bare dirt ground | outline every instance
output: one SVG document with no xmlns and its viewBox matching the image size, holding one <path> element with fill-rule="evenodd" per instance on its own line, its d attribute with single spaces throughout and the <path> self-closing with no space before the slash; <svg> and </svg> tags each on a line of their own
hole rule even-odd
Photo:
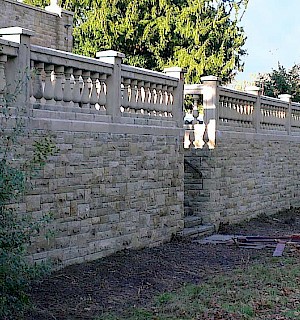
<svg viewBox="0 0 300 320">
<path fill-rule="evenodd" d="M 60 320 L 91 319 L 108 311 L 113 311 L 121 314 L 124 309 L 130 307 L 139 307 L 149 305 L 157 295 L 167 291 L 173 291 L 186 284 L 198 284 L 203 282 L 207 279 L 222 274 L 227 274 L 236 268 L 255 263 L 263 263 L 272 256 L 272 249 L 266 249 L 258 250 L 220 244 L 216 245 L 195 243 L 187 239 L 177 239 L 167 244 L 154 248 L 138 250 L 123 251 L 108 257 L 92 262 L 71 266 L 53 273 L 42 281 L 32 285 L 31 295 L 36 307 L 23 319 L 32 320 Z M 300 233 L 300 209 L 292 209 L 271 217 L 264 216 L 246 223 L 234 226 L 222 226 L 221 233 L 227 234 L 273 236 L 281 236 Z M 283 254 L 288 254 L 287 248 Z"/>
</svg>

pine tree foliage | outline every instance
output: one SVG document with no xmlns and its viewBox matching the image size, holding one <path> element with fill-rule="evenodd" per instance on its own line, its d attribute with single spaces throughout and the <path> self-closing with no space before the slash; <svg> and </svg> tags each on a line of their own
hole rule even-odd
<svg viewBox="0 0 300 320">
<path fill-rule="evenodd" d="M 243 29 L 239 26 L 240 20 L 247 6 L 248 0 L 62 0 L 60 4 L 66 9 L 75 12 L 74 45 L 74 52 L 94 57 L 97 51 L 110 49 L 124 52 L 126 56 L 124 63 L 156 70 L 160 70 L 168 66 L 179 66 L 187 69 L 186 81 L 190 83 L 200 82 L 201 75 L 217 75 L 226 81 L 232 79 L 236 72 L 242 70 L 243 66 L 241 59 L 245 52 L 242 48 L 246 39 Z M 42 5 L 47 4 L 47 0 L 27 0 L 27 3 Z"/>
</svg>

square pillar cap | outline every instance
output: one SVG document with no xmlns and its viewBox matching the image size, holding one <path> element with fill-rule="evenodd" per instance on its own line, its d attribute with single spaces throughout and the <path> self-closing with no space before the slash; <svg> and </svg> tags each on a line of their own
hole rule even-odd
<svg viewBox="0 0 300 320">
<path fill-rule="evenodd" d="M 278 97 L 280 100 L 288 102 L 291 102 L 292 95 L 288 94 L 280 94 Z"/>
<path fill-rule="evenodd" d="M 259 91 L 262 89 L 260 87 L 256 86 L 246 86 L 245 89 L 245 91 Z"/>
<path fill-rule="evenodd" d="M 205 76 L 201 77 L 201 81 L 210 81 L 221 82 L 222 79 L 220 77 L 209 75 L 211 76 Z"/>
<path fill-rule="evenodd" d="M 60 16 L 61 17 L 62 12 L 62 8 L 58 5 L 57 0 L 50 0 L 50 5 L 45 7 L 45 10 L 48 12 L 56 14 Z"/>
<path fill-rule="evenodd" d="M 99 58 L 108 57 L 112 57 L 121 58 L 121 59 L 125 58 L 125 54 L 117 51 L 111 50 L 104 50 L 106 51 L 101 51 L 96 53 L 96 57 Z"/>
<path fill-rule="evenodd" d="M 3 35 L 21 35 L 21 34 L 29 36 L 33 36 L 35 34 L 34 31 L 33 31 L 29 29 L 18 27 L 7 27 L 5 28 L 0 28 L 0 36 Z"/>
<path fill-rule="evenodd" d="M 170 72 L 177 72 L 186 73 L 186 69 L 179 67 L 167 67 L 169 68 L 164 68 L 163 72 L 165 73 Z"/>
</svg>

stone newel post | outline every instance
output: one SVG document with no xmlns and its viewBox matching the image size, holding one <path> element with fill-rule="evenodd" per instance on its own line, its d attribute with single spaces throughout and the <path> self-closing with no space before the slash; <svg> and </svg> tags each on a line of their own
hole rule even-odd
<svg viewBox="0 0 300 320">
<path fill-rule="evenodd" d="M 221 80 L 219 77 L 211 76 L 205 76 L 201 78 L 203 85 L 203 100 L 204 116 L 205 130 L 204 137 L 205 147 L 209 146 L 209 149 L 213 149 L 215 147 L 216 139 L 216 132 L 218 125 L 218 108 L 219 100 L 218 87 L 220 84 Z"/>
<path fill-rule="evenodd" d="M 291 118 L 292 114 L 291 105 L 291 100 L 292 96 L 289 94 L 282 94 L 278 96 L 279 99 L 283 101 L 288 102 L 288 108 L 286 114 L 286 129 L 288 134 L 290 135 L 291 133 Z"/>
<path fill-rule="evenodd" d="M 177 126 L 181 128 L 183 127 L 184 109 L 184 77 L 185 71 L 183 68 L 177 67 L 169 67 L 171 68 L 166 68 L 164 69 L 164 73 L 169 76 L 172 77 L 179 79 L 179 82 L 177 87 L 174 91 L 174 108 L 173 112 L 174 118 L 177 122 Z"/>
<path fill-rule="evenodd" d="M 18 27 L 11 27 L 7 28 L 0 28 L 0 35 L 2 39 L 10 41 L 19 43 L 18 54 L 16 58 L 12 59 L 8 59 L 6 66 L 7 66 L 6 70 L 10 70 L 6 74 L 7 92 L 15 97 L 14 103 L 15 103 L 19 106 L 25 106 L 28 104 L 30 96 L 30 38 L 34 33 L 33 31 L 26 29 Z"/>
<path fill-rule="evenodd" d="M 261 88 L 257 86 L 249 86 L 245 88 L 246 93 L 255 94 L 253 95 L 257 96 L 256 101 L 254 106 L 253 115 L 253 127 L 255 128 L 256 132 L 259 132 L 260 128 L 261 116 L 261 98 L 260 98 L 262 93 Z"/>
<path fill-rule="evenodd" d="M 111 50 L 104 51 L 98 52 L 97 51 L 96 56 L 100 61 L 112 64 L 114 65 L 114 67 L 112 75 L 108 77 L 106 84 L 107 86 L 107 114 L 111 115 L 113 119 L 120 117 L 121 113 L 120 108 L 122 103 L 121 86 L 121 68 L 122 60 L 125 56 L 123 53 Z"/>
</svg>

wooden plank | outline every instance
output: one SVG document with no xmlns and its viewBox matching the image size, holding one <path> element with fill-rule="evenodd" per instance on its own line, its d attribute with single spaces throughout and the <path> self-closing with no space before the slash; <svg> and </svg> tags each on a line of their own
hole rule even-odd
<svg viewBox="0 0 300 320">
<path fill-rule="evenodd" d="M 283 252 L 285 248 L 286 243 L 282 242 L 279 242 L 276 247 L 273 253 L 273 257 L 278 257 L 282 256 Z"/>
</svg>

